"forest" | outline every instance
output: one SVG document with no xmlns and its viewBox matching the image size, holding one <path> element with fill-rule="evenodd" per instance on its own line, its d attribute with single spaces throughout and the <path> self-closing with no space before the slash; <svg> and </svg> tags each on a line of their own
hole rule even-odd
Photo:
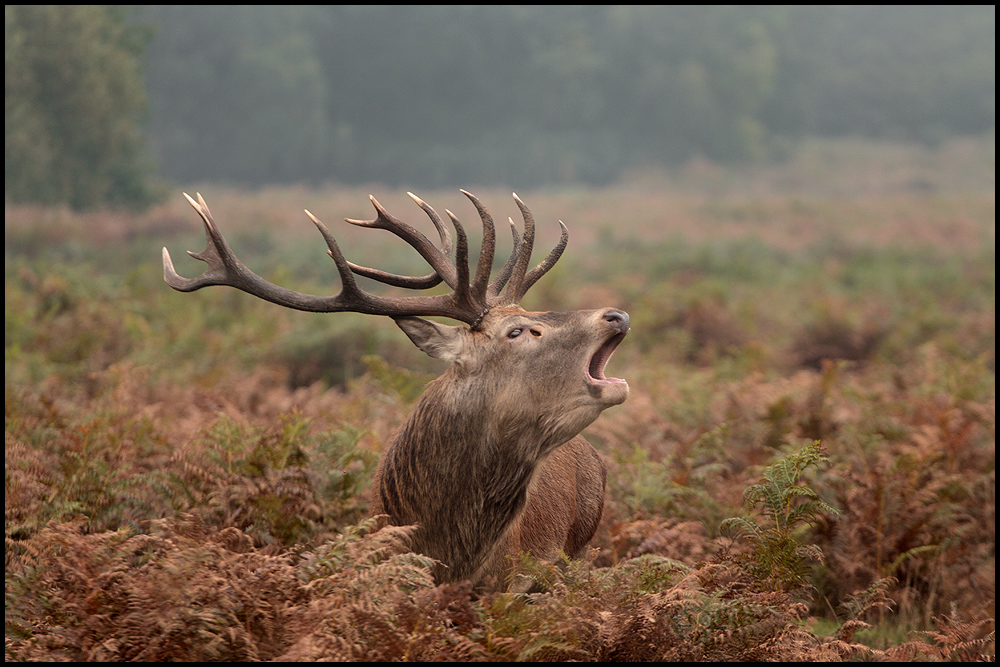
<svg viewBox="0 0 1000 667">
<path fill-rule="evenodd" d="M 355 661 L 994 661 L 995 650 L 995 7 L 137 7 L 8 5 L 5 9 L 5 656 L 7 660 L 144 661 L 350 660 Z M 431 235 L 430 223 L 406 191 L 465 222 L 473 258 L 481 241 L 476 212 L 458 188 L 475 193 L 498 220 L 521 220 L 511 190 L 531 208 L 538 226 L 534 264 L 568 227 L 567 252 L 524 298 L 524 308 L 560 311 L 614 306 L 630 313 L 631 329 L 606 367 L 629 382 L 630 396 L 582 431 L 609 469 L 602 522 L 581 559 L 513 558 L 513 587 L 487 590 L 433 581 L 434 562 L 408 549 L 413 527 L 376 528 L 370 517 L 373 473 L 382 453 L 444 363 L 420 353 L 388 317 L 296 312 L 221 286 L 183 294 L 164 284 L 163 248 L 186 277 L 206 266 L 184 254 L 205 248 L 205 229 L 181 193 L 204 197 L 234 251 L 247 266 L 276 284 L 312 294 L 336 294 L 342 286 L 306 208 L 327 223 L 350 261 L 411 276 L 428 272 L 422 257 L 389 233 L 342 223 L 374 216 L 370 194 L 394 215 Z M 396 288 L 364 281 L 373 294 L 398 295 Z M 498 243 L 498 266 L 512 247 L 505 236 Z"/>
<path fill-rule="evenodd" d="M 151 7 L 148 19 L 158 32 L 151 43 L 147 76 L 153 112 L 150 131 L 165 173 L 181 182 L 208 180 L 254 185 L 273 183 L 375 182 L 412 187 L 507 184 L 515 189 L 553 183 L 608 184 L 627 170 L 681 163 L 697 155 L 714 161 L 762 158 L 784 141 L 807 136 L 854 135 L 926 142 L 989 131 L 995 125 L 995 8 L 797 8 L 589 6 L 571 7 L 398 7 L 248 8 L 234 18 L 231 8 Z"/>
<path fill-rule="evenodd" d="M 195 6 L 125 8 L 16 6 L 6 8 L 6 200 L 66 202 L 79 210 L 103 203 L 145 205 L 159 193 L 151 182 L 213 182 L 249 187 L 271 184 L 383 184 L 408 188 L 504 186 L 516 191 L 556 184 L 608 185 L 626 176 L 701 160 L 730 163 L 780 159 L 807 137 L 912 141 L 932 146 L 950 137 L 983 135 L 995 128 L 995 6 L 918 7 L 368 6 Z"/>
</svg>

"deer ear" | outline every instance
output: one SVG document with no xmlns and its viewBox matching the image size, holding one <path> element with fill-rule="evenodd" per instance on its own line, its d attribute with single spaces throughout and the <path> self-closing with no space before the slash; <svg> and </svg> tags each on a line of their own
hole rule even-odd
<svg viewBox="0 0 1000 667">
<path fill-rule="evenodd" d="M 395 322 L 418 348 L 430 356 L 452 362 L 461 362 L 467 347 L 468 331 L 465 327 L 445 325 L 411 316 L 392 317 Z"/>
</svg>

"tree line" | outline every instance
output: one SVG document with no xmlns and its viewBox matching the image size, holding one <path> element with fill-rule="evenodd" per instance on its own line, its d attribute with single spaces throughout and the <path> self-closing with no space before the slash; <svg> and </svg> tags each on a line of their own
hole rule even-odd
<svg viewBox="0 0 1000 667">
<path fill-rule="evenodd" d="M 120 198 L 146 194 L 125 176 L 142 183 L 154 159 L 161 177 L 182 182 L 206 180 L 251 186 L 275 183 L 371 182 L 426 187 L 460 184 L 608 183 L 630 169 L 678 164 L 698 155 L 716 161 L 761 159 L 804 136 L 861 136 L 933 143 L 955 135 L 987 132 L 995 128 L 995 7 L 912 7 L 330 6 L 148 6 L 126 13 L 118 8 L 8 8 L 6 12 L 7 92 L 7 191 L 11 199 L 11 166 L 26 184 L 56 167 L 54 158 L 35 155 L 33 137 L 44 137 L 47 154 L 92 151 L 62 137 L 110 123 L 122 134 L 115 146 L 120 173 L 75 202 L 85 204 L 108 190 Z M 40 47 L 34 31 L 42 29 L 55 40 L 74 29 L 60 14 L 103 18 L 105 29 L 73 34 L 54 51 Z M 49 104 L 49 95 L 78 95 L 72 84 L 103 76 L 115 80 L 115 86 L 86 86 L 87 103 Z M 44 196 L 51 200 L 67 189 L 51 186 Z M 118 111 L 117 125 L 100 115 L 109 109 Z M 48 85 L 63 64 L 63 82 Z"/>
</svg>

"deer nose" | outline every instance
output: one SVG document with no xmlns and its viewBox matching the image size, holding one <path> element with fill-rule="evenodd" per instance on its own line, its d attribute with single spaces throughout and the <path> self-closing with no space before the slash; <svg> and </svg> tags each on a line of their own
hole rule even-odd
<svg viewBox="0 0 1000 667">
<path fill-rule="evenodd" d="M 603 319 L 615 328 L 625 333 L 629 330 L 629 315 L 624 311 L 616 309 L 608 309 L 603 315 Z"/>
</svg>

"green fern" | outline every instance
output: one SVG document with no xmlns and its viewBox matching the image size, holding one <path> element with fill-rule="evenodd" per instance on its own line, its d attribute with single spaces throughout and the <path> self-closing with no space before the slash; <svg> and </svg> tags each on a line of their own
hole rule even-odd
<svg viewBox="0 0 1000 667">
<path fill-rule="evenodd" d="M 818 440 L 796 452 L 792 452 L 765 469 L 761 479 L 744 491 L 744 507 L 749 512 L 757 512 L 761 520 L 757 521 L 747 517 L 732 517 L 722 522 L 720 528 L 723 533 L 746 538 L 753 547 L 749 557 L 743 561 L 757 583 L 769 588 L 789 590 L 804 587 L 808 571 L 807 560 L 823 560 L 822 551 L 814 545 L 801 544 L 793 534 L 798 526 L 816 522 L 822 514 L 839 514 L 838 510 L 820 499 L 814 490 L 799 482 L 803 472 L 828 461 L 827 453 Z"/>
<path fill-rule="evenodd" d="M 629 472 L 616 480 L 609 480 L 614 492 L 619 495 L 633 512 L 646 513 L 683 519 L 688 518 L 714 526 L 724 515 L 720 504 L 709 490 L 726 471 L 724 445 L 731 424 L 724 423 L 701 434 L 690 442 L 686 442 L 661 460 L 651 460 L 648 450 L 634 445 L 631 451 L 617 454 L 617 463 Z"/>
<path fill-rule="evenodd" d="M 856 632 L 861 629 L 869 628 L 871 626 L 863 620 L 865 616 L 874 611 L 890 610 L 894 602 L 888 596 L 889 590 L 899 583 L 894 577 L 884 577 L 875 581 L 866 590 L 850 595 L 840 607 L 840 613 L 845 619 L 836 632 L 836 639 L 845 642 L 851 642 Z"/>
</svg>

